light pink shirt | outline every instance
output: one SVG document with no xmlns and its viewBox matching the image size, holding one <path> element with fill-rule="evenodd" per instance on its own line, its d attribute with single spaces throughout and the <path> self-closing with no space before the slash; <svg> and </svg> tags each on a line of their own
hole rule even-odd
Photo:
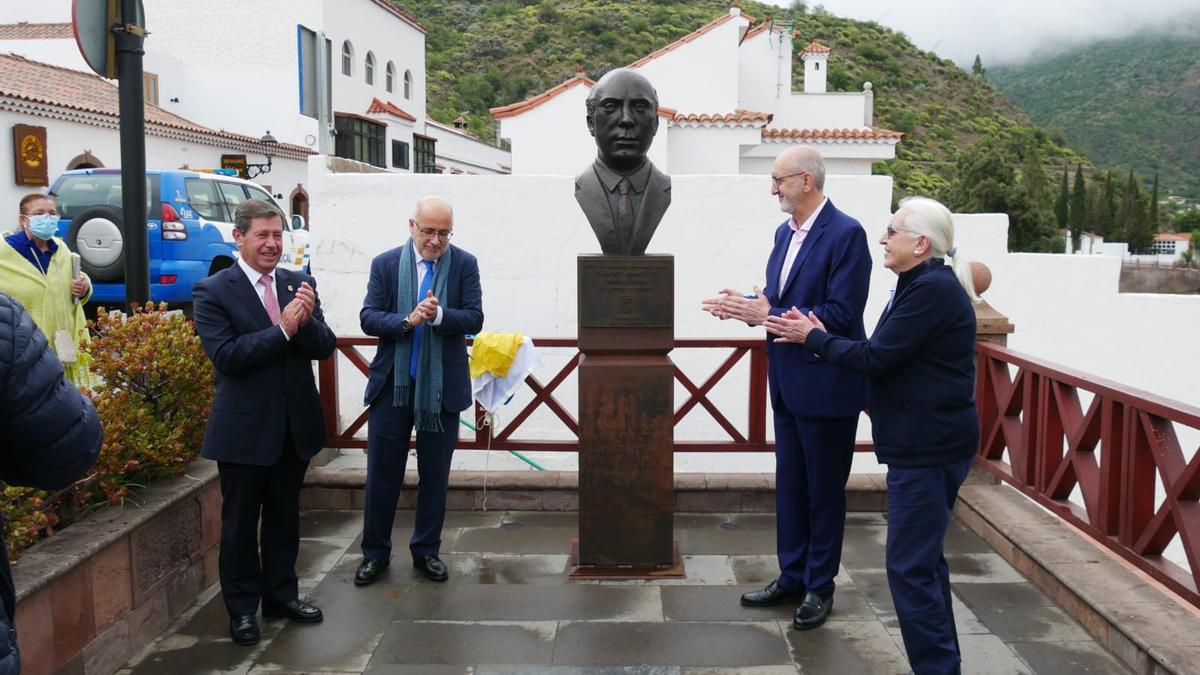
<svg viewBox="0 0 1200 675">
<path fill-rule="evenodd" d="M 780 275 L 778 286 L 780 296 L 781 295 L 797 255 L 815 220 L 827 203 L 827 198 L 823 198 L 822 202 L 802 224 L 798 225 L 794 219 L 789 220 L 788 225 L 792 232 L 792 236 Z"/>
</svg>

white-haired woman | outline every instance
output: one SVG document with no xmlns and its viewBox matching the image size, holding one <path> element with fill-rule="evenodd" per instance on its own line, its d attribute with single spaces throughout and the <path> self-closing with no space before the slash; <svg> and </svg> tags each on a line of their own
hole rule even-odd
<svg viewBox="0 0 1200 675">
<path fill-rule="evenodd" d="M 884 248 L 884 266 L 898 275 L 897 287 L 869 340 L 857 341 L 825 333 L 819 316 L 804 316 L 794 310 L 781 317 L 770 317 L 764 325 L 779 341 L 799 343 L 830 362 L 868 376 L 870 383 L 870 409 L 875 450 L 880 462 L 888 465 L 888 523 L 886 562 L 889 583 L 909 660 L 916 675 L 959 673 L 961 658 L 954 621 L 948 568 L 943 553 L 943 540 L 960 485 L 967 475 L 978 447 L 979 429 L 974 393 L 976 323 L 973 302 L 977 300 L 968 263 L 957 252 L 951 215 L 946 207 L 930 198 L 916 197 L 902 201 L 880 241 Z"/>
</svg>

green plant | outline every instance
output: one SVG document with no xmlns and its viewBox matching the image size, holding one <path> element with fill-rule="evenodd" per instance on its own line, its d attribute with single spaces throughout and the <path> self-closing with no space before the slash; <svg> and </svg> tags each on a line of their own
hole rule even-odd
<svg viewBox="0 0 1200 675">
<path fill-rule="evenodd" d="M 202 441 L 213 393 L 212 371 L 191 323 L 177 313 L 167 313 L 164 306 L 149 306 L 126 316 L 110 315 L 101 310 L 96 320 L 90 324 L 94 336 L 87 348 L 92 357 L 92 368 L 104 385 L 88 392 L 97 407 L 105 432 L 94 483 L 76 497 L 83 503 L 102 501 L 119 504 L 129 496 L 129 490 L 157 477 L 177 474 L 196 456 Z"/>
</svg>

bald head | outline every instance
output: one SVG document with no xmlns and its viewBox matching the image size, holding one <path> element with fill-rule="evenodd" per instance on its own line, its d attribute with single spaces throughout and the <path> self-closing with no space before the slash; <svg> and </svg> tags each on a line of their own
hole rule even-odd
<svg viewBox="0 0 1200 675">
<path fill-rule="evenodd" d="M 435 195 L 428 195 L 419 199 L 416 204 L 413 217 L 415 221 L 420 221 L 425 217 L 432 217 L 443 218 L 453 220 L 453 211 L 451 205 L 442 197 Z"/>
<path fill-rule="evenodd" d="M 775 165 L 777 175 L 783 175 L 802 172 L 812 173 L 815 190 L 823 193 L 825 174 L 825 166 L 819 151 L 810 146 L 801 145 L 787 149 L 778 156 Z"/>
</svg>

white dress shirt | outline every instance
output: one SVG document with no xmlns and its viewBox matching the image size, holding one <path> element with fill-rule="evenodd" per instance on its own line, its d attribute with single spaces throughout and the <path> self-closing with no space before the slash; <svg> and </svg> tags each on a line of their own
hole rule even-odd
<svg viewBox="0 0 1200 675">
<path fill-rule="evenodd" d="M 426 266 L 422 263 L 423 259 L 416 246 L 415 240 L 413 246 L 414 257 L 417 262 L 417 283 L 418 295 L 426 273 Z M 440 326 L 443 318 L 443 313 L 441 303 L 442 299 L 439 297 L 439 304 L 436 309 L 436 315 L 434 319 L 428 323 L 433 326 Z M 436 272 L 436 268 L 439 261 L 433 261 L 432 271 Z M 417 303 L 419 304 L 424 298 L 418 296 Z"/>
<path fill-rule="evenodd" d="M 783 265 L 781 269 L 778 288 L 781 295 L 797 255 L 815 220 L 828 202 L 828 198 L 824 198 L 818 206 L 802 224 L 798 225 L 793 217 L 787 224 L 792 231 L 792 235 Z"/>
</svg>

